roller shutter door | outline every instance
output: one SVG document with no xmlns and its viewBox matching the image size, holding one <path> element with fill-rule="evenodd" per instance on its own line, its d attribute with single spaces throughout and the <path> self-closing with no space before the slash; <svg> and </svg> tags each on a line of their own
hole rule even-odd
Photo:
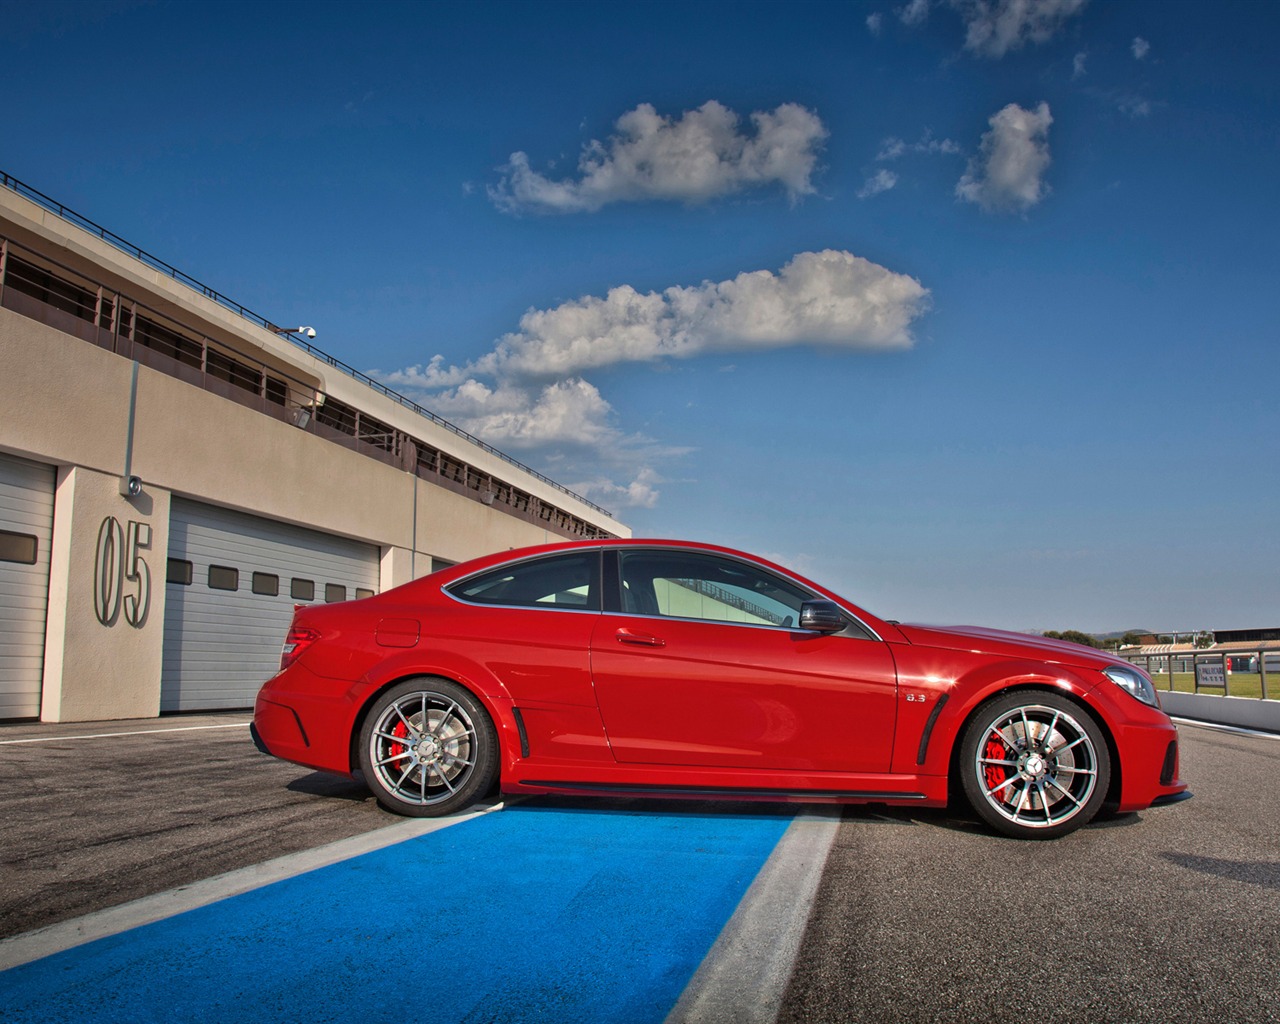
<svg viewBox="0 0 1280 1024">
<path fill-rule="evenodd" d="M 161 712 L 251 707 L 261 684 L 278 670 L 281 648 L 296 604 L 351 599 L 376 591 L 379 575 L 378 547 L 175 497 L 171 509 L 161 696 Z"/>
<path fill-rule="evenodd" d="M 37 718 L 40 712 L 54 499 L 55 469 L 6 455 L 0 455 L 0 719 Z"/>
</svg>

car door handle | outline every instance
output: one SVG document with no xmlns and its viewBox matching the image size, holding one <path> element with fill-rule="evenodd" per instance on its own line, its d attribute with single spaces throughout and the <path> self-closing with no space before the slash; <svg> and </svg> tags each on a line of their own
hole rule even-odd
<svg viewBox="0 0 1280 1024">
<path fill-rule="evenodd" d="M 637 633 L 625 628 L 620 628 L 616 634 L 617 640 L 621 643 L 639 646 L 658 647 L 665 647 L 666 640 L 647 634 Z"/>
</svg>

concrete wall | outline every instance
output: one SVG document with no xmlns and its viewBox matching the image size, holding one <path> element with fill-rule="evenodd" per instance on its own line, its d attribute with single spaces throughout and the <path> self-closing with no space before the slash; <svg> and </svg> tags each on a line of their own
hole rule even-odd
<svg viewBox="0 0 1280 1024">
<path fill-rule="evenodd" d="M 495 550 L 562 539 L 547 530 L 159 372 L 139 366 L 131 470 L 152 488 L 377 544 L 457 561 Z M 48 464 L 85 467 L 118 476 L 124 473 L 128 449 L 132 362 L 5 309 L 0 309 L 0 401 L 5 414 L 0 424 L 0 448 Z"/>
<path fill-rule="evenodd" d="M 1160 690 L 1160 698 L 1163 708 L 1169 715 L 1213 723 L 1280 733 L 1280 701 L 1241 697 L 1175 692 Z"/>
</svg>

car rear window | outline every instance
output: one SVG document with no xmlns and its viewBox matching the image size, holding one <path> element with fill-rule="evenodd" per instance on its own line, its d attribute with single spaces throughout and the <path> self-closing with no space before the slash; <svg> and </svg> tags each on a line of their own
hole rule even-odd
<svg viewBox="0 0 1280 1024">
<path fill-rule="evenodd" d="M 598 550 L 536 558 L 503 566 L 463 580 L 448 587 L 447 591 L 460 600 L 474 603 L 511 606 L 571 608 L 586 610 L 600 610 L 599 595 L 600 555 Z"/>
</svg>

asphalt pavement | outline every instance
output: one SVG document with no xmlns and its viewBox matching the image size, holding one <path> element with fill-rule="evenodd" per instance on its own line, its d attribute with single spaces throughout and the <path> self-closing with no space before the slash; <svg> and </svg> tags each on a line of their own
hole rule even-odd
<svg viewBox="0 0 1280 1024">
<path fill-rule="evenodd" d="M 380 809 L 362 783 L 301 768 L 259 754 L 249 740 L 249 714 L 236 712 L 109 723 L 19 724 L 0 727 L 0 911 L 0 937 L 14 935 L 276 857 L 386 826 L 401 819 Z"/>
<path fill-rule="evenodd" d="M 942 813 L 849 808 L 813 856 L 826 858 L 807 925 L 776 947 L 778 962 L 763 970 L 759 948 L 739 962 L 756 964 L 735 983 L 747 993 L 778 977 L 779 1021 L 967 1021 L 1016 1017 L 1051 1024 L 1070 1021 L 1280 1022 L 1280 789 L 1274 782 L 1280 739 L 1183 726 L 1183 771 L 1196 797 L 1185 803 L 1103 821 L 1055 842 L 1021 842 L 998 837 L 974 822 Z M 359 783 L 314 773 L 259 755 L 248 741 L 245 715 L 230 714 L 87 726 L 5 726 L 0 733 L 0 937 L 10 936 L 268 860 L 404 823 L 380 809 Z M 654 827 L 675 837 L 698 815 L 718 828 L 738 829 L 741 807 L 654 812 Z M 638 802 L 534 802 L 531 807 L 570 815 L 574 829 L 645 804 Z M 624 884 L 630 877 L 601 846 L 598 866 L 582 875 L 581 893 Z M 750 893 L 725 931 L 745 941 L 768 933 L 739 918 L 777 913 L 777 899 L 750 903 Z M 451 848 L 466 850 L 475 837 L 470 870 L 484 871 L 483 842 L 494 827 L 449 829 Z M 579 943 L 589 949 L 600 924 L 569 895 L 565 920 L 585 929 Z M 669 859 L 706 852 L 706 835 L 672 843 Z M 680 1019 L 719 1021 L 713 999 Z M 554 1016 L 519 1017 L 509 992 L 505 1020 L 553 1020 Z M 642 1020 L 660 1020 L 651 1000 Z M 698 886 L 680 896 L 692 907 Z M 379 856 L 394 865 L 396 846 Z"/>
<path fill-rule="evenodd" d="M 958 1022 L 1015 1019 L 1047 1024 L 1090 1022 L 1280 1022 L 1280 784 L 1280 738 L 1237 735 L 1183 725 L 1182 773 L 1195 795 L 1189 801 L 1097 823 L 1057 841 L 1021 842 L 999 838 L 974 824 L 938 813 L 878 817 L 850 809 L 836 837 L 780 1015 L 780 1022 Z"/>
</svg>

